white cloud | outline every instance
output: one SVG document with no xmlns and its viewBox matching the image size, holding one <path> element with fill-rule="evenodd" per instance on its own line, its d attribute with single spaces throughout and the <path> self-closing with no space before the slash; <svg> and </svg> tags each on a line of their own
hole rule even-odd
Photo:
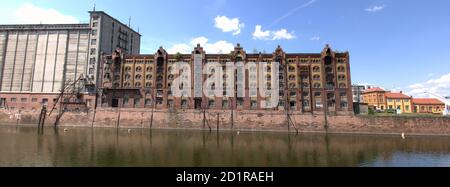
<svg viewBox="0 0 450 187">
<path fill-rule="evenodd" d="M 443 96 L 450 96 L 450 73 L 449 73 L 445 75 L 444 75 L 439 78 L 430 80 L 422 83 L 412 84 L 414 85 L 409 86 L 410 90 L 408 93 L 416 97 L 432 97 L 426 93 L 431 93 Z"/>
<path fill-rule="evenodd" d="M 277 40 L 286 39 L 288 40 L 293 39 L 296 37 L 292 34 L 294 33 L 287 33 L 289 32 L 285 29 L 282 29 L 278 31 L 274 31 L 273 33 L 274 37 L 273 35 L 273 40 Z"/>
<path fill-rule="evenodd" d="M 200 37 L 192 39 L 190 43 L 192 46 L 196 46 L 198 44 L 202 45 L 200 46 L 205 46 L 207 44 L 208 40 L 206 37 Z"/>
<path fill-rule="evenodd" d="M 241 33 L 241 29 L 245 27 L 244 23 L 240 23 L 240 22 L 239 18 L 235 18 L 231 19 L 225 16 L 217 16 L 215 19 L 215 27 L 220 29 L 224 32 L 233 32 L 233 35 L 237 35 Z"/>
<path fill-rule="evenodd" d="M 253 39 L 266 40 L 268 40 L 271 34 L 271 32 L 269 31 L 262 31 L 262 26 L 260 25 L 256 25 L 255 30 L 255 32 L 253 34 Z"/>
<path fill-rule="evenodd" d="M 253 34 L 253 39 L 258 40 L 280 40 L 284 39 L 288 40 L 296 38 L 295 37 L 293 33 L 294 32 L 289 32 L 285 29 L 281 29 L 277 31 L 269 31 L 271 30 L 263 31 L 263 30 L 261 25 L 256 25 L 255 28 L 255 30 Z"/>
<path fill-rule="evenodd" d="M 320 37 L 316 36 L 315 37 L 311 37 L 310 40 L 313 41 L 317 41 L 321 39 Z"/>
<path fill-rule="evenodd" d="M 368 12 L 377 12 L 382 10 L 386 7 L 383 5 L 378 5 L 376 6 L 370 7 L 365 10 Z"/>
<path fill-rule="evenodd" d="M 233 44 L 226 41 L 218 41 L 214 43 L 208 43 L 208 39 L 205 37 L 198 37 L 193 39 L 188 43 L 190 44 L 182 43 L 173 45 L 172 47 L 168 49 L 168 53 L 175 54 L 175 53 L 190 54 L 197 45 L 198 44 L 200 44 L 207 53 L 227 54 L 234 50 L 234 46 Z"/>
<path fill-rule="evenodd" d="M 218 42 L 211 44 L 207 43 L 204 47 L 205 52 L 208 53 L 226 54 L 228 54 L 235 49 L 233 44 L 226 41 L 218 41 Z"/>
<path fill-rule="evenodd" d="M 193 47 L 187 44 L 176 44 L 174 45 L 166 51 L 170 54 L 182 53 L 183 54 L 190 54 L 193 48 Z"/>
<path fill-rule="evenodd" d="M 30 3 L 22 3 L 18 9 L 13 12 L 11 21 L 15 23 L 24 24 L 56 24 L 75 23 L 79 23 L 80 21 L 76 18 L 72 16 L 65 15 L 57 10 L 38 7 Z"/>
</svg>

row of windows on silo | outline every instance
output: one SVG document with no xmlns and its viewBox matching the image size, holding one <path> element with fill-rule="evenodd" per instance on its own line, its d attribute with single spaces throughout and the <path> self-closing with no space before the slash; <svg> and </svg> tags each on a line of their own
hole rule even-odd
<svg viewBox="0 0 450 187">
<path fill-rule="evenodd" d="M 88 44 L 89 39 L 88 31 L 25 31 L 15 32 L 13 31 L 8 33 L 7 40 L 7 48 L 5 56 L 4 69 L 1 91 L 24 92 L 59 92 L 64 81 L 64 66 L 66 66 L 66 79 L 73 79 L 81 74 L 85 72 Z"/>
</svg>

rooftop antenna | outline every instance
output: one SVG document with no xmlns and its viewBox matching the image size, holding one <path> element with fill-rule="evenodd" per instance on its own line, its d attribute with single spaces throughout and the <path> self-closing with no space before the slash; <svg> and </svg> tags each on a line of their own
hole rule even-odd
<svg viewBox="0 0 450 187">
<path fill-rule="evenodd" d="M 96 5 L 94 1 L 93 6 L 93 10 L 95 13 L 96 9 Z"/>
<path fill-rule="evenodd" d="M 128 25 L 131 29 L 131 15 L 129 18 L 129 23 Z"/>
</svg>

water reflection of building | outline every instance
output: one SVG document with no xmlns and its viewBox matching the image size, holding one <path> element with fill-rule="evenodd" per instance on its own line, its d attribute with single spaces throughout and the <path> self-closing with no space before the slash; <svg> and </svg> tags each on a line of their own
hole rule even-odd
<svg viewBox="0 0 450 187">
<path fill-rule="evenodd" d="M 101 107 L 148 108 L 154 107 L 163 109 L 167 108 L 186 109 L 243 109 L 248 110 L 265 108 L 260 101 L 267 100 L 256 93 L 251 93 L 248 88 L 257 81 L 256 77 L 251 77 L 246 71 L 245 78 L 245 85 L 233 85 L 236 87 L 245 86 L 245 97 L 234 99 L 235 93 L 223 93 L 229 97 L 221 97 L 209 98 L 204 95 L 197 98 L 180 98 L 174 97 L 170 89 L 176 76 L 168 73 L 175 62 L 187 62 L 193 71 L 197 68 L 202 68 L 208 63 L 216 62 L 221 64 L 225 71 L 225 64 L 243 61 L 244 63 L 255 62 L 278 62 L 280 67 L 279 75 L 272 75 L 270 69 L 267 73 L 258 70 L 258 74 L 262 74 L 269 84 L 272 76 L 278 76 L 280 81 L 280 100 L 279 107 L 273 108 L 282 110 L 286 109 L 306 112 L 323 111 L 324 102 L 330 112 L 353 112 L 353 106 L 349 56 L 348 52 L 343 53 L 335 52 L 327 45 L 321 53 L 285 53 L 280 46 L 271 54 L 249 54 L 238 44 L 230 54 L 207 54 L 199 44 L 190 54 L 169 54 L 161 47 L 154 55 L 124 55 L 117 51 L 112 55 L 104 56 L 102 71 L 103 78 L 101 87 L 102 91 Z M 193 64 L 196 54 L 201 57 L 201 65 L 197 66 Z M 203 74 L 201 79 L 205 80 L 209 77 Z M 194 95 L 194 89 L 192 89 L 192 95 Z M 192 79 L 191 85 L 195 84 Z"/>
</svg>

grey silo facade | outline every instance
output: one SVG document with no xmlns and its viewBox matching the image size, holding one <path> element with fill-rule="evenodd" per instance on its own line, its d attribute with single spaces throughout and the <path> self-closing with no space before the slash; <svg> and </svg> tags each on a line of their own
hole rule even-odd
<svg viewBox="0 0 450 187">
<path fill-rule="evenodd" d="M 58 93 L 67 81 L 74 80 L 83 75 L 88 78 L 95 84 L 98 74 L 99 61 L 101 53 L 111 53 L 119 48 L 128 54 L 139 54 L 140 40 L 141 35 L 102 11 L 90 11 L 90 23 L 84 24 L 56 24 L 22 25 L 0 25 L 0 93 L 4 94 L 11 93 L 15 94 L 20 93 Z"/>
<path fill-rule="evenodd" d="M 88 76 L 98 84 L 100 83 L 98 78 L 99 74 L 100 60 L 103 53 L 107 54 L 111 54 L 117 49 L 121 49 L 124 54 L 135 55 L 140 54 L 140 43 L 141 35 L 137 32 L 130 28 L 130 25 L 126 25 L 102 11 L 90 11 L 90 16 L 91 36 L 89 54 L 89 63 L 87 73 Z"/>
<path fill-rule="evenodd" d="M 86 72 L 86 63 L 88 56 L 89 39 L 90 29 L 88 24 L 76 24 L 74 25 L 22 25 L 0 26 L 0 49 L 3 51 L 0 53 L 1 83 L 1 92 L 26 93 L 50 93 L 59 92 L 64 84 L 65 80 L 72 80 L 77 78 Z"/>
</svg>

